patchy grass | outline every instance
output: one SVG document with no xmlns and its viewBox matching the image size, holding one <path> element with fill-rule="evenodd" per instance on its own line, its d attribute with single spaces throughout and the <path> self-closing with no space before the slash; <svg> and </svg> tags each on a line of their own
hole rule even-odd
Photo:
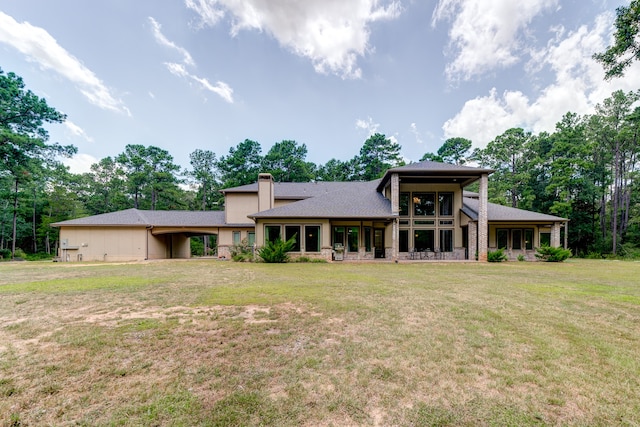
<svg viewBox="0 0 640 427">
<path fill-rule="evenodd" d="M 3 263 L 0 267 L 0 425 L 290 425 L 638 425 L 640 419 L 640 262 L 570 260 L 562 264 L 536 263 L 295 264 L 273 265 L 191 260 L 125 264 Z"/>
</svg>

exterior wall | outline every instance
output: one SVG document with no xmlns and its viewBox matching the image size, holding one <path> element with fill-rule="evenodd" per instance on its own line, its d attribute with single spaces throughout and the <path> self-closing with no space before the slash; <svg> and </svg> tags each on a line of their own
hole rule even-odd
<svg viewBox="0 0 640 427">
<path fill-rule="evenodd" d="M 230 249 L 233 245 L 233 233 L 239 230 L 241 240 L 248 238 L 248 232 L 253 232 L 256 230 L 253 228 L 220 228 L 218 235 L 217 245 L 218 253 L 218 258 L 231 259 Z M 257 241 L 257 232 L 256 234 L 256 243 Z"/>
<path fill-rule="evenodd" d="M 62 261 L 135 261 L 147 259 L 147 229 L 143 227 L 60 227 L 60 241 L 67 240 L 69 249 L 58 248 L 58 255 Z M 154 239 L 149 238 L 150 242 Z"/>
<path fill-rule="evenodd" d="M 225 215 L 226 223 L 231 224 L 245 224 L 252 221 L 246 216 L 255 213 L 259 211 L 257 193 L 228 193 L 225 197 Z"/>
</svg>

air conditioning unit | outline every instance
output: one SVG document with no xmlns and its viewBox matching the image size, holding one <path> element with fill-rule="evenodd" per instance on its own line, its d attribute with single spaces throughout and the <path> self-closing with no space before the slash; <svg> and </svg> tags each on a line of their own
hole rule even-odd
<svg viewBox="0 0 640 427">
<path fill-rule="evenodd" d="M 62 239 L 61 242 L 61 249 L 66 249 L 70 246 L 69 245 L 68 239 Z"/>
</svg>

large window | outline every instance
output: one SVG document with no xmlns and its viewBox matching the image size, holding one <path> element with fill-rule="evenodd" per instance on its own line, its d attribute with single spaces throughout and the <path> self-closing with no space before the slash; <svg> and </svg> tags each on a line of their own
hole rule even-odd
<svg viewBox="0 0 640 427">
<path fill-rule="evenodd" d="M 295 226 L 291 225 L 285 225 L 285 240 L 289 240 L 295 237 L 295 242 L 293 247 L 292 247 L 291 251 L 295 252 L 299 252 L 301 247 L 301 243 L 300 226 L 296 225 Z"/>
<path fill-rule="evenodd" d="M 514 229 L 511 233 L 512 233 L 512 249 L 517 250 L 523 249 L 522 248 L 522 230 L 518 229 Z"/>
<path fill-rule="evenodd" d="M 441 252 L 453 252 L 453 230 L 449 229 L 440 229 L 440 248 Z"/>
<path fill-rule="evenodd" d="M 408 192 L 404 192 L 399 194 L 399 212 L 400 216 L 408 216 L 409 214 L 409 207 L 410 195 Z"/>
<path fill-rule="evenodd" d="M 255 243 L 255 232 L 250 231 L 250 232 L 247 233 L 247 238 L 248 244 L 249 246 L 253 246 Z"/>
<path fill-rule="evenodd" d="M 305 228 L 305 252 L 320 252 L 320 226 L 309 226 L 308 224 Z"/>
<path fill-rule="evenodd" d="M 453 216 L 453 193 L 438 193 L 439 213 L 440 216 Z"/>
<path fill-rule="evenodd" d="M 359 248 L 359 227 L 347 227 L 347 234 L 348 238 L 347 245 L 347 250 L 350 252 L 358 252 Z"/>
<path fill-rule="evenodd" d="M 427 250 L 432 251 L 434 248 L 434 236 L 435 230 L 430 229 L 428 230 L 414 230 L 414 246 L 415 250 L 420 251 L 425 251 Z"/>
<path fill-rule="evenodd" d="M 334 227 L 333 232 L 333 242 L 334 248 L 337 246 L 345 246 L 345 227 Z"/>
<path fill-rule="evenodd" d="M 498 229 L 497 232 L 497 247 L 500 249 L 508 249 L 509 231 L 508 229 Z"/>
<path fill-rule="evenodd" d="M 540 246 L 551 246 L 551 233 L 549 232 L 541 232 L 540 235 Z"/>
<path fill-rule="evenodd" d="M 533 229 L 525 229 L 524 232 L 525 245 L 525 249 L 530 250 L 534 249 L 533 248 L 533 238 L 534 232 L 533 234 Z"/>
<path fill-rule="evenodd" d="M 268 225 L 266 226 L 265 227 L 265 241 L 272 242 L 273 242 L 280 238 L 281 226 Z"/>
<path fill-rule="evenodd" d="M 415 216 L 435 216 L 435 193 L 413 193 L 413 197 L 414 213 Z"/>
<path fill-rule="evenodd" d="M 367 252 L 371 252 L 372 248 L 372 231 L 371 227 L 364 227 L 363 234 L 364 232 L 364 237 L 365 251 Z"/>
<path fill-rule="evenodd" d="M 403 229 L 404 230 L 399 230 L 399 252 L 408 252 L 409 250 L 409 230 Z"/>
</svg>

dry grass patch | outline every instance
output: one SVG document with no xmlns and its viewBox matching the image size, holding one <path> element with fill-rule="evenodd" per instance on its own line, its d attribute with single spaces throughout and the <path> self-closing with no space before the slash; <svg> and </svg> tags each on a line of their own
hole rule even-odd
<svg viewBox="0 0 640 427">
<path fill-rule="evenodd" d="M 493 425 L 635 425 L 640 423 L 640 292 L 638 263 L 578 261 L 557 265 L 536 263 L 478 264 L 244 264 L 191 260 L 112 265 L 22 263 L 0 264 L 0 425 Z"/>
</svg>

